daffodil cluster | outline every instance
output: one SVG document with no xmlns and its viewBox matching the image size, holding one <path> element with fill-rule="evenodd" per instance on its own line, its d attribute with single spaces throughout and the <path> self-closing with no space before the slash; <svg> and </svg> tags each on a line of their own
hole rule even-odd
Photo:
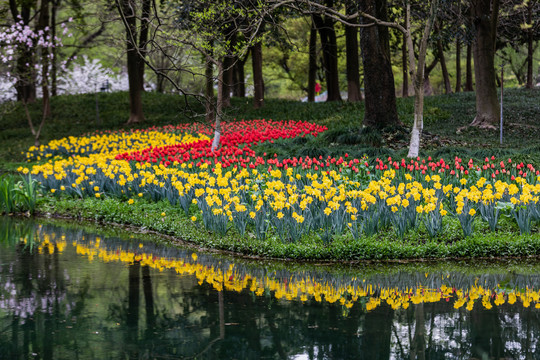
<svg viewBox="0 0 540 360">
<path fill-rule="evenodd" d="M 481 176 L 481 172 L 465 176 L 457 176 L 433 165 L 434 173 L 428 173 L 431 168 L 418 166 L 407 173 L 406 166 L 390 168 L 377 161 L 375 172 L 366 159 L 326 158 L 264 159 L 260 157 L 235 158 L 236 154 L 252 153 L 239 147 L 241 136 L 235 133 L 224 135 L 235 149 L 230 157 L 200 158 L 196 161 L 171 160 L 151 161 L 120 160 L 117 155 L 128 150 L 151 149 L 159 144 L 175 144 L 175 149 L 196 149 L 210 141 L 205 134 L 191 133 L 158 129 L 126 133 L 122 132 L 63 139 L 30 151 L 33 157 L 50 157 L 45 163 L 21 170 L 39 180 L 45 190 L 55 196 L 115 197 L 133 204 L 138 197 L 153 201 L 165 200 L 182 208 L 189 219 L 201 222 L 209 230 L 223 235 L 234 228 L 242 238 L 248 232 L 261 240 L 273 235 L 284 241 L 298 241 L 306 237 L 318 237 L 325 243 L 348 233 L 355 239 L 393 228 L 399 238 L 422 225 L 431 237 L 438 236 L 444 228 L 445 218 L 451 217 L 459 220 L 465 236 L 472 234 L 476 220 L 481 217 L 495 231 L 500 214 L 506 212 L 514 217 L 522 233 L 530 233 L 533 222 L 540 220 L 540 176 L 531 179 L 532 166 L 527 177 L 513 176 L 513 180 Z M 313 129 L 309 123 L 288 123 L 282 126 L 274 121 L 272 132 L 254 132 L 244 129 L 252 142 L 261 137 L 304 135 Z M 188 158 L 201 155 L 204 151 L 184 152 Z M 160 148 L 160 156 L 166 156 L 167 149 Z"/>
</svg>

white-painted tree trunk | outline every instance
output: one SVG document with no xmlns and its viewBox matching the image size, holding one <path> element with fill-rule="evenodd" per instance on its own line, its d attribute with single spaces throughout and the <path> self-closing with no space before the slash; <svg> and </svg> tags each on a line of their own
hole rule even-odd
<svg viewBox="0 0 540 360">
<path fill-rule="evenodd" d="M 406 31 L 405 35 L 407 39 L 407 45 L 409 53 L 409 69 L 412 80 L 414 84 L 415 99 L 414 114 L 414 121 L 411 134 L 408 157 L 417 157 L 419 153 L 421 139 L 423 128 L 424 79 L 424 75 L 425 59 L 427 51 L 428 39 L 438 10 L 439 0 L 431 0 L 430 13 L 429 17 L 426 21 L 418 52 L 418 61 L 415 56 L 410 19 L 410 3 L 406 0 Z"/>
<path fill-rule="evenodd" d="M 410 158 L 419 156 L 420 143 L 423 129 L 423 100 L 424 96 L 423 89 L 423 75 L 421 81 L 415 81 L 415 97 L 414 116 L 414 120 L 413 127 L 411 133 L 411 138 L 409 148 L 408 157 Z"/>
<path fill-rule="evenodd" d="M 211 148 L 211 151 L 215 151 L 219 146 L 220 139 L 221 127 L 220 121 L 222 116 L 223 102 L 223 72 L 224 74 L 223 68 L 223 64 L 221 60 L 217 61 L 218 75 L 218 89 L 216 109 L 215 116 L 215 127 L 214 136 Z"/>
</svg>

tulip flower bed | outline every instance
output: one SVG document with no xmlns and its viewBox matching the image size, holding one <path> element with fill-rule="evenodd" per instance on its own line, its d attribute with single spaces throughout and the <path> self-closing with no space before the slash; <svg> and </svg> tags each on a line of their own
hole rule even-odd
<svg viewBox="0 0 540 360">
<path fill-rule="evenodd" d="M 445 223 L 458 221 L 464 237 L 472 236 L 478 223 L 483 222 L 496 232 L 502 215 L 512 218 L 522 234 L 538 233 L 536 225 L 540 220 L 540 172 L 531 164 L 515 163 L 510 159 L 500 161 L 493 157 L 477 163 L 456 158 L 452 161 L 425 159 L 352 159 L 346 154 L 338 158 L 306 157 L 281 159 L 256 153 L 251 146 L 267 141 L 302 136 L 316 136 L 326 128 L 311 123 L 290 121 L 284 122 L 258 120 L 223 124 L 220 149 L 211 152 L 211 130 L 196 124 L 128 132 L 93 134 L 84 137 L 63 139 L 29 151 L 28 159 L 50 159 L 46 163 L 22 170 L 39 180 L 46 191 L 58 196 L 104 198 L 111 197 L 132 204 L 140 197 L 153 202 L 164 200 L 181 209 L 192 221 L 202 223 L 207 230 L 222 236 L 233 229 L 244 239 L 253 237 L 265 242 L 268 237 L 279 238 L 282 243 L 313 241 L 329 244 L 339 236 L 356 240 L 392 230 L 397 238 L 402 239 L 412 232 L 425 231 L 431 239 L 445 239 Z"/>
</svg>

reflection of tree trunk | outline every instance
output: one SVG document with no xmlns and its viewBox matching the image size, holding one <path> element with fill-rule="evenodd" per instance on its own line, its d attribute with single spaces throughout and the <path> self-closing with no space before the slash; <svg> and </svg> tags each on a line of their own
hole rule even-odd
<svg viewBox="0 0 540 360">
<path fill-rule="evenodd" d="M 286 353 L 283 348 L 281 343 L 280 334 L 275 323 L 274 322 L 273 318 L 270 316 L 265 315 L 267 322 L 268 325 L 272 334 L 272 339 L 280 358 L 282 359 L 286 359 L 287 357 Z"/>
<path fill-rule="evenodd" d="M 388 359 L 390 358 L 391 337 L 394 312 L 391 307 L 386 304 L 381 304 L 380 306 L 366 313 L 361 341 L 362 348 L 361 346 L 360 352 L 365 359 L 379 360 Z"/>
<path fill-rule="evenodd" d="M 525 359 L 528 360 L 532 359 L 531 346 L 531 317 L 532 319 L 531 307 L 529 307 L 525 310 L 526 314 L 525 316 L 526 326 L 526 332 L 525 347 L 524 345 L 525 351 Z M 521 318 L 522 314 L 520 314 Z"/>
<path fill-rule="evenodd" d="M 348 102 L 357 102 L 362 100 L 361 98 L 359 74 L 359 56 L 358 51 L 359 47 L 358 40 L 358 31 L 356 27 L 349 26 L 345 26 L 346 48 L 346 58 L 347 80 Z M 355 6 L 349 2 L 347 4 L 347 13 L 352 14 L 356 12 Z"/>
<path fill-rule="evenodd" d="M 252 66 L 253 75 L 254 83 L 254 102 L 253 104 L 255 109 L 258 109 L 264 106 L 264 83 L 262 71 L 262 42 L 260 41 L 251 46 Z"/>
<path fill-rule="evenodd" d="M 383 26 L 371 26 L 366 28 L 362 28 L 360 39 L 363 63 L 364 75 L 364 83 L 365 93 L 364 97 L 365 105 L 365 110 L 363 126 L 382 128 L 399 124 L 397 113 L 395 87 L 391 64 L 391 60 L 389 42 L 389 31 L 387 27 Z M 388 19 L 387 12 L 387 1 L 366 0 L 359 3 L 362 11 L 384 21 Z M 362 23 L 369 23 L 365 19 Z"/>
<path fill-rule="evenodd" d="M 11 330 L 12 334 L 11 341 L 11 350 L 9 354 L 11 358 L 19 358 L 19 325 L 20 319 L 18 315 L 14 313 L 11 325 Z"/>
<path fill-rule="evenodd" d="M 502 330 L 497 309 L 495 308 L 487 310 L 480 306 L 475 306 L 470 314 L 471 338 L 471 346 L 472 356 L 479 359 L 488 358 L 499 359 L 504 358 L 505 354 L 504 347 L 504 343 L 502 339 Z"/>
<path fill-rule="evenodd" d="M 152 283 L 149 265 L 142 266 L 142 276 L 143 290 L 145 301 L 146 318 L 147 332 L 147 336 L 151 336 L 150 334 L 152 333 L 155 327 L 155 322 L 154 303 Z"/>
<path fill-rule="evenodd" d="M 415 306 L 415 330 L 413 338 L 411 345 L 411 359 L 425 360 L 426 341 L 425 324 L 425 320 L 424 303 L 421 303 Z"/>
<path fill-rule="evenodd" d="M 219 338 L 224 340 L 225 334 L 225 329 L 224 308 L 224 302 L 223 291 L 219 291 L 218 294 L 219 315 L 220 327 L 220 334 Z"/>
<path fill-rule="evenodd" d="M 316 46 L 317 36 L 317 31 L 315 25 L 312 19 L 311 25 L 309 43 L 309 56 L 308 83 L 307 94 L 308 98 L 308 102 L 314 102 L 315 98 L 315 87 L 316 81 L 317 61 Z"/>
<path fill-rule="evenodd" d="M 127 337 L 126 341 L 127 351 L 130 359 L 138 359 L 138 353 L 137 347 L 138 335 L 139 312 L 140 270 L 140 261 L 135 261 L 128 266 L 128 303 L 126 324 L 127 326 L 126 333 Z"/>
</svg>

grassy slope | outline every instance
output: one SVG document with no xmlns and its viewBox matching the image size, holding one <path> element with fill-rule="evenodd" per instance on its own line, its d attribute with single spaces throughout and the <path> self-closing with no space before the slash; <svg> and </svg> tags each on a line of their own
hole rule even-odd
<svg viewBox="0 0 540 360">
<path fill-rule="evenodd" d="M 520 232 L 510 219 L 495 233 L 488 232 L 484 225 L 478 228 L 473 237 L 463 239 L 457 222 L 448 223 L 443 237 L 431 241 L 421 226 L 417 233 L 409 232 L 403 241 L 396 241 L 392 231 L 382 232 L 374 237 L 353 241 L 347 236 L 335 240 L 331 246 L 326 246 L 317 239 L 284 244 L 273 238 L 263 242 L 248 238 L 239 241 L 233 230 L 223 238 L 202 231 L 167 203 L 153 204 L 138 202 L 131 208 L 125 203 L 109 199 L 105 201 L 94 199 L 66 199 L 58 202 L 46 197 L 40 204 L 42 211 L 98 221 L 130 224 L 188 239 L 204 247 L 235 251 L 256 256 L 285 257 L 299 259 L 328 259 L 335 260 L 515 256 L 540 254 L 540 239 L 536 225 L 531 236 L 515 236 Z M 495 154 L 540 163 L 539 121 L 540 117 L 540 91 L 511 90 L 506 93 L 505 121 L 510 124 L 506 130 L 505 143 L 501 148 L 498 143 L 498 131 L 487 132 L 469 129 L 457 135 L 456 129 L 469 123 L 474 115 L 474 94 L 458 94 L 426 98 L 426 128 L 429 140 L 424 147 L 424 155 L 476 157 L 481 158 Z M 265 108 L 257 111 L 251 110 L 251 99 L 234 99 L 228 114 L 229 118 L 247 119 L 260 118 L 308 120 L 327 125 L 330 129 L 328 133 L 310 141 L 277 142 L 273 145 L 263 145 L 258 151 L 277 152 L 280 156 L 297 155 L 342 154 L 346 152 L 359 156 L 366 153 L 372 156 L 381 155 L 404 156 L 408 139 L 407 130 L 384 134 L 360 132 L 363 105 L 343 103 L 309 104 L 269 99 Z M 59 97 L 53 100 L 53 117 L 44 128 L 43 141 L 70 135 L 78 135 L 98 129 L 123 129 L 128 106 L 126 93 L 112 94 L 99 94 L 101 126 L 96 126 L 95 111 L 95 96 L 89 95 Z M 0 123 L 0 169 L 13 170 L 23 158 L 20 153 L 33 143 L 20 108 L 7 108 Z M 147 121 L 136 126 L 140 128 L 198 120 L 188 115 L 181 97 L 148 93 L 143 96 Z M 412 120 L 412 98 L 398 100 L 400 118 L 406 126 Z M 32 107 L 33 116 L 38 118 L 39 106 Z M 193 102 L 190 106 L 197 112 L 203 108 Z M 383 144 L 380 148 L 369 147 L 376 142 Z M 160 213 L 165 210 L 168 216 L 162 220 Z"/>
<path fill-rule="evenodd" d="M 425 105 L 425 129 L 427 142 L 422 150 L 423 155 L 476 157 L 481 159 L 487 155 L 516 156 L 525 160 L 540 162 L 540 89 L 532 90 L 511 89 L 506 92 L 504 108 L 505 132 L 504 144 L 500 147 L 498 131 L 483 131 L 469 128 L 457 135 L 456 130 L 472 121 L 475 111 L 474 93 L 465 93 L 427 97 Z M 359 134 L 363 115 L 363 103 L 303 103 L 292 101 L 268 99 L 264 109 L 252 110 L 252 99 L 232 99 L 233 107 L 227 111 L 228 118 L 247 119 L 263 118 L 278 120 L 305 120 L 327 125 L 330 130 L 327 135 L 319 137 L 314 143 L 278 144 L 280 146 L 263 148 L 269 152 L 278 152 L 282 155 L 304 153 L 309 155 L 311 150 L 323 154 L 337 154 L 346 152 L 356 154 L 405 156 L 408 139 L 408 129 L 391 134 Z M 100 94 L 98 96 L 101 125 L 96 120 L 96 96 L 92 94 L 63 96 L 52 99 L 52 117 L 44 126 L 41 143 L 57 138 L 80 135 L 90 131 L 125 128 L 128 111 L 128 100 L 127 93 Z M 22 107 L 18 105 L 6 104 L 0 106 L 0 169 L 13 168 L 14 164 L 25 159 L 20 153 L 25 151 L 33 142 Z M 203 113 L 203 107 L 194 101 L 190 101 L 187 108 L 182 96 L 147 93 L 143 95 L 143 106 L 147 120 L 134 127 L 143 128 L 151 126 L 203 120 L 198 114 Z M 399 99 L 398 104 L 399 117 L 405 126 L 410 126 L 413 118 L 413 98 Z M 40 104 L 34 104 L 29 111 L 35 122 L 40 118 Z M 373 143 L 382 147 L 373 148 Z"/>
</svg>

